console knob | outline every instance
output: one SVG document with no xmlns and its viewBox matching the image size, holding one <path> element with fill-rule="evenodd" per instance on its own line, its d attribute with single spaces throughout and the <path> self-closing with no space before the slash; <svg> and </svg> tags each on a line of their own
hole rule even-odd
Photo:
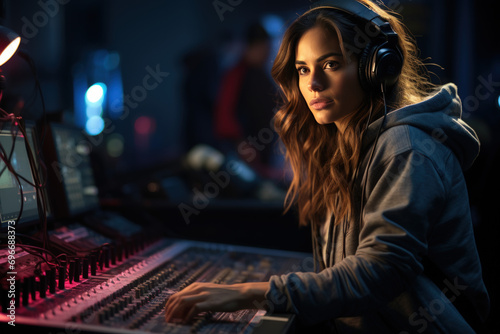
<svg viewBox="0 0 500 334">
<path fill-rule="evenodd" d="M 41 298 L 45 298 L 46 296 L 47 282 L 47 278 L 45 274 L 41 275 L 40 276 L 40 290 L 39 288 L 40 296 Z"/>
<path fill-rule="evenodd" d="M 80 282 L 81 268 L 81 262 L 80 258 L 76 258 L 78 259 L 75 259 L 75 264 L 74 281 L 76 282 Z"/>
<path fill-rule="evenodd" d="M 73 280 L 75 273 L 75 261 L 73 260 L 71 260 L 69 266 L 69 271 L 68 278 L 70 285 L 73 281 Z"/>
<path fill-rule="evenodd" d="M 27 306 L 29 302 L 30 285 L 30 281 L 28 277 L 27 277 L 23 279 L 22 284 L 22 304 L 23 306 Z"/>
<path fill-rule="evenodd" d="M 95 254 L 91 254 L 91 259 L 90 257 L 91 265 L 91 275 L 94 276 L 96 275 L 97 267 L 97 258 Z"/>
<path fill-rule="evenodd" d="M 65 289 L 66 268 L 66 264 L 64 261 L 63 264 L 60 266 L 59 267 L 58 288 L 62 290 Z"/>
<path fill-rule="evenodd" d="M 55 268 L 51 268 L 48 272 L 45 272 L 48 274 L 48 278 L 49 292 L 53 294 L 56 292 L 56 270 Z"/>
<path fill-rule="evenodd" d="M 30 285 L 30 292 L 32 301 L 35 301 L 36 299 L 36 280 L 35 276 L 31 276 L 29 277 Z"/>
<path fill-rule="evenodd" d="M 88 257 L 86 257 L 83 259 L 82 270 L 82 276 L 85 280 L 86 279 L 88 278 L 89 268 L 89 261 Z"/>
</svg>

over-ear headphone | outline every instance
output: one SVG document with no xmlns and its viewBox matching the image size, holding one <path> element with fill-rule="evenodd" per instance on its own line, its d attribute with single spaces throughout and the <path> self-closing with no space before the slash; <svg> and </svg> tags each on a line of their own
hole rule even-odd
<svg viewBox="0 0 500 334">
<path fill-rule="evenodd" d="M 348 13 L 364 20 L 369 24 L 373 24 L 377 32 L 370 42 L 362 46 L 363 48 L 359 56 L 359 78 L 363 87 L 372 91 L 380 92 L 381 84 L 388 88 L 394 85 L 397 81 L 401 72 L 403 64 L 403 57 L 398 44 L 398 35 L 392 28 L 388 22 L 383 19 L 375 12 L 363 4 L 355 0 L 332 0 L 328 1 L 317 1 L 311 5 L 311 9 L 326 8 L 330 8 Z M 369 36 L 373 36 L 373 30 L 369 30 L 365 35 Z"/>
</svg>

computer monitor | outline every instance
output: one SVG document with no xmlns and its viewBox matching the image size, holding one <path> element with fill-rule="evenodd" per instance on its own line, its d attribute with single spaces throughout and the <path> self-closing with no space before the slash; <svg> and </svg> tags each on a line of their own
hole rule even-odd
<svg viewBox="0 0 500 334">
<path fill-rule="evenodd" d="M 80 129 L 67 125 L 55 123 L 50 123 L 50 133 L 44 143 L 44 155 L 47 159 L 48 165 L 50 185 L 49 190 L 51 197 L 54 201 L 52 207 L 57 218 L 64 218 L 73 217 L 99 208 L 99 204 L 98 189 L 95 183 L 93 171 L 90 160 L 91 144 L 85 137 Z"/>
<path fill-rule="evenodd" d="M 31 131 L 26 132 L 27 139 L 21 132 L 18 127 L 0 123 L 0 144 L 3 149 L 1 153 L 15 171 L 13 172 L 9 169 L 3 159 L 0 159 L 0 207 L 1 229 L 7 228 L 9 221 L 14 220 L 17 227 L 21 227 L 26 224 L 39 222 L 39 214 L 35 179 L 28 155 L 26 144 L 26 138 L 33 149 L 35 140 Z M 18 221 L 21 208 L 21 203 L 23 203 L 22 212 Z"/>
</svg>

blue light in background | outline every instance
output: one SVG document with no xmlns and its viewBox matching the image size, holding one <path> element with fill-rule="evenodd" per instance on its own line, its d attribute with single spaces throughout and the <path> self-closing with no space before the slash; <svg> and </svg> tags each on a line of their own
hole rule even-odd
<svg viewBox="0 0 500 334">
<path fill-rule="evenodd" d="M 266 14 L 268 15 L 265 15 L 261 18 L 262 24 L 266 30 L 273 38 L 276 37 L 280 36 L 283 32 L 285 25 L 285 24 L 282 18 L 276 15 L 270 14 Z"/>
<path fill-rule="evenodd" d="M 73 83 L 74 105 L 74 113 L 75 123 L 79 128 L 83 129 L 87 120 L 86 113 L 85 93 L 88 88 L 88 82 L 83 64 L 76 64 L 73 68 Z"/>
<path fill-rule="evenodd" d="M 102 131 L 104 119 L 114 120 L 122 116 L 123 110 L 122 104 L 123 100 L 123 90 L 120 66 L 120 55 L 116 52 L 110 51 L 103 49 L 98 49 L 90 52 L 82 57 L 80 61 L 74 64 L 73 71 L 74 115 L 74 121 L 77 126 L 86 130 L 89 135 L 99 135 Z"/>
<path fill-rule="evenodd" d="M 260 19 L 262 25 L 271 37 L 271 45 L 270 61 L 267 62 L 267 72 L 270 77 L 270 75 L 273 62 L 271 60 L 272 58 L 273 60 L 278 51 L 279 47 L 281 43 L 282 35 L 286 26 L 284 20 L 279 16 L 272 14 L 264 14 Z"/>
<path fill-rule="evenodd" d="M 100 82 L 94 84 L 88 88 L 85 94 L 85 99 L 87 106 L 89 105 L 93 105 L 98 104 L 102 105 L 104 100 L 107 88 L 105 84 Z"/>
<path fill-rule="evenodd" d="M 103 130 L 105 125 L 105 123 L 102 117 L 100 116 L 91 116 L 87 121 L 85 127 L 86 132 L 91 135 L 96 135 L 100 134 Z"/>
<path fill-rule="evenodd" d="M 94 84 L 88 88 L 85 94 L 86 114 L 87 120 L 85 126 L 86 131 L 91 135 L 97 135 L 103 131 L 104 127 L 104 121 L 102 117 L 103 111 L 103 105 L 105 101 L 106 94 L 107 88 L 104 83 L 99 82 Z"/>
</svg>

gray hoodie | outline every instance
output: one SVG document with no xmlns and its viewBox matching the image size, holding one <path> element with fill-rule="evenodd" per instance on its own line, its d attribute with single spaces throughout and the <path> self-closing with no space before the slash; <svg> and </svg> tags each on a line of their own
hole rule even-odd
<svg viewBox="0 0 500 334">
<path fill-rule="evenodd" d="M 326 259 L 321 255 L 319 228 L 313 224 L 314 257 L 319 267 L 315 272 L 300 272 L 279 276 L 272 276 L 266 297 L 273 312 L 293 312 L 304 325 L 329 324 L 330 330 L 342 333 L 464 333 L 473 332 L 453 302 L 462 300 L 480 320 L 484 320 L 489 312 L 489 298 L 482 279 L 481 267 L 475 243 L 466 186 L 463 171 L 471 166 L 479 151 L 479 142 L 473 130 L 461 119 L 461 104 L 455 84 L 447 84 L 436 94 L 425 101 L 390 112 L 387 116 L 374 150 L 372 161 L 368 162 L 382 118 L 370 124 L 363 142 L 365 155 L 357 182 L 358 199 L 365 193 L 362 213 L 359 205 L 349 224 L 330 225 Z"/>
</svg>

